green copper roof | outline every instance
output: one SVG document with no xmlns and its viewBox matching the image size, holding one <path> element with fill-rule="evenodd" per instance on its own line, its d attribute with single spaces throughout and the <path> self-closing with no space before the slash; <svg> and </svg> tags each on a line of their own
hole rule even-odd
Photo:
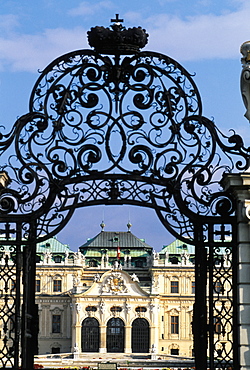
<svg viewBox="0 0 250 370">
<path fill-rule="evenodd" d="M 86 252 L 86 254 L 84 250 L 83 252 L 86 258 L 87 257 L 93 257 L 101 258 L 102 254 L 101 250 L 94 249 L 94 250 L 90 248 Z M 146 257 L 148 254 L 143 251 L 145 250 L 130 250 L 130 251 L 129 255 L 132 257 Z M 115 249 L 111 250 L 107 250 L 107 255 L 111 258 L 116 258 L 117 256 L 117 250 Z M 126 253 L 125 254 L 121 248 L 120 249 L 120 255 L 121 259 Z"/>
<path fill-rule="evenodd" d="M 166 246 L 163 246 L 163 249 L 158 253 L 161 254 L 166 254 L 164 253 L 172 254 L 176 255 L 181 254 L 186 251 L 189 255 L 195 254 L 195 247 L 191 245 L 187 244 L 184 243 L 179 240 L 176 240 L 170 244 Z"/>
<path fill-rule="evenodd" d="M 73 253 L 74 252 L 70 250 L 68 245 L 66 244 L 61 243 L 56 237 L 54 237 L 42 242 L 37 244 L 37 253 L 49 252 L 54 253 L 65 253 L 66 251 L 71 252 Z"/>
<path fill-rule="evenodd" d="M 153 249 L 142 240 L 138 238 L 130 232 L 117 232 L 101 231 L 98 235 L 84 243 L 80 248 L 97 248 L 106 249 L 104 248 L 111 249 L 117 249 L 118 245 L 121 249 L 125 248 L 130 249 L 130 248 L 137 249 Z"/>
</svg>

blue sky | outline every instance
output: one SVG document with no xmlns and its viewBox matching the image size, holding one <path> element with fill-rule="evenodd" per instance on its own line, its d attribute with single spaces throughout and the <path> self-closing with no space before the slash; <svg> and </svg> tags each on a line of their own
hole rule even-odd
<svg viewBox="0 0 250 370">
<path fill-rule="evenodd" d="M 177 60 L 191 73 L 197 73 L 194 78 L 202 97 L 204 115 L 215 120 L 216 124 L 226 133 L 232 128 L 242 135 L 249 146 L 249 123 L 244 117 L 245 110 L 240 95 L 239 82 L 241 67 L 239 48 L 242 43 L 250 39 L 250 0 L 188 0 L 163 0 L 91 1 L 41 0 L 37 1 L 23 0 L 6 0 L 1 3 L 0 14 L 0 124 L 10 128 L 18 117 L 28 112 L 28 102 L 30 93 L 35 82 L 39 75 L 37 70 L 42 70 L 48 63 L 60 55 L 76 49 L 88 48 L 86 33 L 93 25 L 110 26 L 110 20 L 117 12 L 124 20 L 124 25 L 128 27 L 141 25 L 150 35 L 146 49 L 164 53 Z M 131 207 L 103 207 L 86 208 L 78 211 L 69 225 L 58 237 L 75 249 L 87 239 L 100 231 L 99 225 L 104 217 L 107 230 L 116 230 L 125 231 L 129 217 L 133 225 L 131 231 L 158 250 L 165 244 L 169 243 L 172 239 L 157 219 L 153 211 Z"/>
</svg>

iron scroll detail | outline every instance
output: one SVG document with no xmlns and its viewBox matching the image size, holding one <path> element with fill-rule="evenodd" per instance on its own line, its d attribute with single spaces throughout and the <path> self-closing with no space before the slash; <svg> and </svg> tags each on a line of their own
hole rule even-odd
<svg viewBox="0 0 250 370">
<path fill-rule="evenodd" d="M 228 138 L 221 134 L 212 121 L 202 116 L 202 109 L 200 95 L 191 75 L 173 59 L 155 52 L 141 52 L 130 57 L 126 56 L 113 59 L 89 50 L 83 50 L 67 54 L 55 60 L 42 73 L 34 87 L 30 100 L 30 113 L 20 118 L 10 134 L 2 134 L 0 146 L 5 155 L 11 145 L 15 145 L 16 155 L 9 156 L 8 162 L 0 168 L 7 172 L 12 180 L 11 186 L 0 194 L 0 212 L 7 214 L 31 214 L 38 219 L 38 236 L 56 234 L 67 222 L 75 208 L 97 204 L 127 204 L 142 205 L 155 209 L 164 226 L 180 239 L 194 241 L 194 224 L 198 217 L 221 216 L 233 214 L 234 210 L 232 199 L 221 190 L 220 181 L 224 174 L 233 170 L 245 170 L 248 166 L 249 154 L 240 137 L 234 133 Z M 232 156 L 236 157 L 235 165 Z"/>
</svg>

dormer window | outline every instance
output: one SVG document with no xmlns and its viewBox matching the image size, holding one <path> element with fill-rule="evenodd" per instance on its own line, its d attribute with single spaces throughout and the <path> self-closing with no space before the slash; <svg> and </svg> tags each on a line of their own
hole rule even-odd
<svg viewBox="0 0 250 370">
<path fill-rule="evenodd" d="M 63 257 L 58 255 L 54 257 L 54 262 L 57 263 L 61 263 L 62 259 L 62 258 Z"/>
</svg>

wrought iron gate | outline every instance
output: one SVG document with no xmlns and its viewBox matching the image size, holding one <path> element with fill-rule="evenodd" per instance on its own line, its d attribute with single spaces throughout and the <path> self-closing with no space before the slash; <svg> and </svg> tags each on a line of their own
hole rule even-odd
<svg viewBox="0 0 250 370">
<path fill-rule="evenodd" d="M 97 352 L 99 351 L 100 343 L 100 330 L 98 321 L 94 318 L 90 317 L 84 320 L 82 324 L 82 352 Z"/>
<path fill-rule="evenodd" d="M 147 320 L 143 318 L 138 318 L 133 321 L 132 326 L 132 352 L 135 353 L 147 353 L 149 352 L 150 342 L 149 340 L 150 336 L 150 331 L 149 324 Z"/>
<path fill-rule="evenodd" d="M 115 317 L 113 317 L 108 321 L 107 326 L 107 336 L 106 340 L 107 344 L 107 352 L 122 353 L 124 352 L 125 335 L 124 324 L 123 320 L 119 318 Z"/>
<path fill-rule="evenodd" d="M 225 368 L 233 362 L 237 370 L 237 346 L 232 344 L 238 339 L 233 327 L 237 314 L 234 292 L 235 266 L 237 257 L 236 248 L 235 205 L 231 195 L 222 189 L 221 181 L 226 173 L 245 170 L 249 163 L 249 152 L 244 147 L 241 137 L 233 132 L 229 138 L 223 135 L 210 120 L 202 116 L 201 98 L 192 77 L 178 62 L 163 54 L 139 51 L 147 42 L 148 34 L 141 28 L 125 29 L 117 16 L 111 28 L 95 27 L 88 34 L 90 44 L 95 50 L 79 50 L 59 57 L 44 69 L 37 81 L 31 94 L 28 114 L 19 118 L 10 132 L 1 129 L 0 145 L 1 153 L 0 226 L 2 238 L 1 256 L 4 263 L 1 268 L 1 315 L 3 338 L 0 350 L 0 361 L 3 366 L 9 364 L 14 368 L 18 367 L 19 350 L 21 350 L 22 368 L 32 368 L 37 338 L 37 312 L 34 299 L 35 293 L 35 244 L 59 232 L 67 223 L 76 208 L 100 204 L 130 204 L 152 208 L 165 227 L 176 237 L 196 246 L 196 289 L 193 327 L 195 342 L 195 354 L 196 368 L 204 370 L 207 366 L 207 349 L 209 344 L 210 369 L 217 367 Z M 207 277 L 209 277 L 209 291 L 207 295 Z"/>
</svg>

